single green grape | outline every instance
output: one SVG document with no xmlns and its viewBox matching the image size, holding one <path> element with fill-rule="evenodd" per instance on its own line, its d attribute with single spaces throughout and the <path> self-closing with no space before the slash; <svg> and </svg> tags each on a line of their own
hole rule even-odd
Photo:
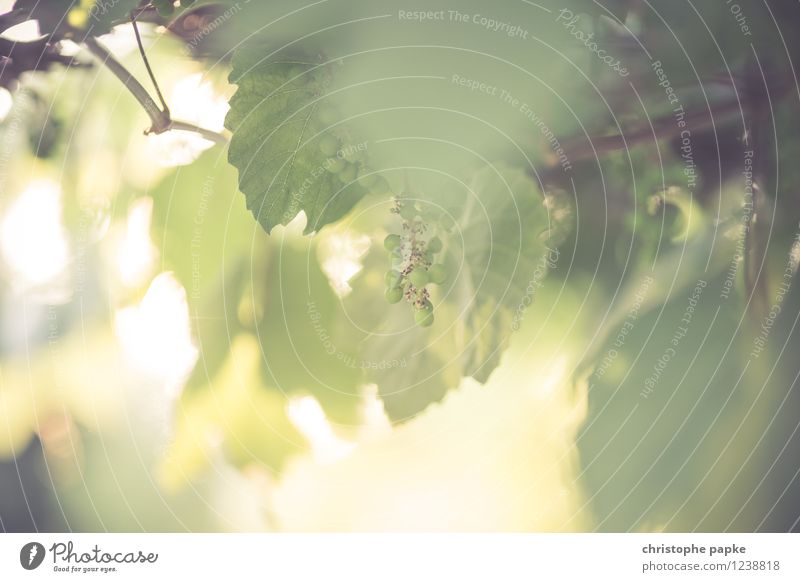
<svg viewBox="0 0 800 582">
<path fill-rule="evenodd" d="M 350 164 L 348 163 L 342 171 L 338 173 L 338 177 L 341 182 L 345 184 L 349 184 L 355 180 L 357 175 L 357 166 L 354 164 Z"/>
<path fill-rule="evenodd" d="M 346 161 L 340 158 L 332 157 L 327 160 L 326 164 L 326 168 L 329 172 L 334 174 L 338 174 L 345 170 L 348 165 Z"/>
<path fill-rule="evenodd" d="M 414 313 L 414 318 L 416 323 L 421 327 L 428 327 L 432 325 L 434 321 L 434 316 L 432 310 L 420 309 Z"/>
<path fill-rule="evenodd" d="M 442 264 L 434 264 L 429 268 L 428 272 L 431 282 L 440 285 L 446 282 L 448 275 L 447 268 Z"/>
<path fill-rule="evenodd" d="M 427 248 L 430 252 L 435 253 L 440 252 L 443 246 L 441 239 L 438 237 L 433 237 L 428 241 Z"/>
<path fill-rule="evenodd" d="M 412 203 L 404 203 L 400 209 L 400 216 L 407 220 L 412 220 L 417 217 L 417 212 Z"/>
<path fill-rule="evenodd" d="M 344 158 L 348 161 L 352 163 L 358 162 L 363 159 L 363 151 L 353 147 L 343 147 L 344 154 Z"/>
<path fill-rule="evenodd" d="M 429 278 L 427 272 L 420 268 L 415 268 L 409 275 L 409 280 L 416 288 L 420 289 L 424 287 L 429 282 Z"/>
<path fill-rule="evenodd" d="M 332 135 L 329 134 L 322 137 L 319 142 L 319 148 L 322 153 L 327 156 L 331 157 L 335 156 L 337 152 L 339 147 L 339 143 L 337 139 Z"/>
<path fill-rule="evenodd" d="M 403 290 L 399 287 L 394 287 L 390 289 L 387 289 L 385 293 L 385 297 L 388 303 L 393 304 L 397 303 L 401 301 L 403 297 Z"/>
<path fill-rule="evenodd" d="M 396 234 L 390 234 L 384 238 L 384 246 L 387 250 L 392 251 L 399 248 L 402 243 L 402 239 L 400 235 Z"/>
<path fill-rule="evenodd" d="M 399 286 L 402 276 L 399 270 L 391 270 L 386 273 L 385 280 L 387 288 L 391 289 Z"/>
<path fill-rule="evenodd" d="M 324 105 L 319 108 L 317 115 L 320 122 L 326 127 L 335 124 L 339 118 L 339 114 L 337 110 L 333 107 L 329 105 Z"/>
</svg>

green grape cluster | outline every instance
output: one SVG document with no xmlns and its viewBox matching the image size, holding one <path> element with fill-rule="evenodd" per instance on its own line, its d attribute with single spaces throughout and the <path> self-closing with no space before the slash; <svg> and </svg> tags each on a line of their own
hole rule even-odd
<svg viewBox="0 0 800 582">
<path fill-rule="evenodd" d="M 356 181 L 365 189 L 376 194 L 383 194 L 389 191 L 389 185 L 385 178 L 368 167 L 365 144 L 353 144 L 340 128 L 334 127 L 340 119 L 340 113 L 332 105 L 321 105 L 316 112 L 316 117 L 321 130 L 325 132 L 319 140 L 318 146 L 323 155 L 327 157 L 325 164 L 325 169 L 338 177 L 343 184 L 349 184 Z M 304 72 L 300 66 L 291 72 L 295 82 L 302 83 L 302 77 Z"/>
<path fill-rule="evenodd" d="M 419 202 L 413 202 L 405 198 L 396 198 L 392 213 L 399 215 L 403 222 L 401 234 L 391 233 L 384 240 L 384 246 L 390 253 L 392 265 L 385 278 L 386 288 L 385 297 L 390 304 L 398 303 L 404 299 L 414 307 L 415 322 L 422 327 L 428 327 L 434 323 L 433 307 L 428 286 L 432 284 L 443 285 L 448 279 L 447 269 L 443 264 L 435 262 L 435 258 L 443 249 L 442 239 L 430 231 L 442 228 L 446 229 L 437 211 Z"/>
</svg>

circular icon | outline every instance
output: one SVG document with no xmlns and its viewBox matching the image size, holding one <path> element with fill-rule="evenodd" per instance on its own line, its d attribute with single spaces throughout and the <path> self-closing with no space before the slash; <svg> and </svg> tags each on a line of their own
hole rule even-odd
<svg viewBox="0 0 800 582">
<path fill-rule="evenodd" d="M 44 546 L 37 542 L 30 542 L 23 546 L 20 552 L 20 562 L 23 568 L 27 570 L 33 570 L 40 566 L 44 559 L 46 552 Z"/>
</svg>

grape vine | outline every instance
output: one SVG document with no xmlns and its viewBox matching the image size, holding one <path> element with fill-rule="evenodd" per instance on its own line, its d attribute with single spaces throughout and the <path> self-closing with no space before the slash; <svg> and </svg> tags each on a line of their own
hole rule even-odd
<svg viewBox="0 0 800 582">
<path fill-rule="evenodd" d="M 523 125 L 510 149 L 486 147 L 479 158 L 459 152 L 438 185 L 399 185 L 398 170 L 421 166 L 409 134 L 431 143 L 442 134 L 454 143 L 496 137 L 496 132 L 466 125 L 469 111 L 453 122 L 450 107 L 465 95 L 463 86 L 448 81 L 452 69 L 473 65 L 456 59 L 412 82 L 400 74 L 404 87 L 371 94 L 345 57 L 313 42 L 280 43 L 231 10 L 231 24 L 247 31 L 217 53 L 226 66 L 230 54 L 229 82 L 236 87 L 222 133 L 174 119 L 147 58 L 136 22 L 156 23 L 155 34 L 171 34 L 178 18 L 197 20 L 212 31 L 228 22 L 208 19 L 219 13 L 210 3 L 187 0 L 128 0 L 113 3 L 19 0 L 0 20 L 3 30 L 31 19 L 39 21 L 44 39 L 14 45 L 0 41 L 0 56 L 4 56 L 3 86 L 15 87 L 24 73 L 62 66 L 85 68 L 92 65 L 85 54 L 67 56 L 63 41 L 78 42 L 122 82 L 151 118 L 148 133 L 188 130 L 227 147 L 227 159 L 238 173 L 238 184 L 248 210 L 267 233 L 304 215 L 306 235 L 326 233 L 373 203 L 393 205 L 369 240 L 383 240 L 382 271 L 387 265 L 377 297 L 391 305 L 380 325 L 395 317 L 399 329 L 413 319 L 419 338 L 444 337 L 458 348 L 459 361 L 442 363 L 450 387 L 465 375 L 484 381 L 496 366 L 510 338 L 513 318 L 534 302 L 529 289 L 541 257 L 568 239 L 579 191 L 589 191 L 593 212 L 616 210 L 631 180 L 629 166 L 651 169 L 636 176 L 639 191 L 632 196 L 644 211 L 640 214 L 628 213 L 618 219 L 621 232 L 635 234 L 639 256 L 654 260 L 664 245 L 691 241 L 708 225 L 702 202 L 681 188 L 680 153 L 667 151 L 689 126 L 696 135 L 722 124 L 744 123 L 730 130 L 737 143 L 760 140 L 752 122 L 764 111 L 765 94 L 780 102 L 793 85 L 769 70 L 763 78 L 771 85 L 766 93 L 751 88 L 756 79 L 752 63 L 729 77 L 708 76 L 720 96 L 700 108 L 704 88 L 692 88 L 692 79 L 674 77 L 675 93 L 687 94 L 678 124 L 673 111 L 664 110 L 664 91 L 642 92 L 642 105 L 657 114 L 645 123 L 629 104 L 628 86 L 607 86 L 608 78 L 597 81 L 609 97 L 608 107 L 622 112 L 611 122 L 596 100 L 581 104 L 594 120 L 584 128 L 566 111 L 557 112 L 545 90 L 521 82 L 518 97 L 530 91 L 529 121 L 540 102 L 554 107 L 535 119 L 552 119 L 553 129 Z M 132 26 L 152 88 L 146 89 L 99 38 L 116 26 Z M 368 99 L 361 113 L 391 124 L 397 151 L 363 133 L 365 123 L 352 113 L 362 97 Z M 607 3 L 606 9 L 575 0 L 569 10 L 593 14 L 590 25 L 601 28 L 602 17 L 621 19 L 634 12 L 626 2 Z M 568 65 L 553 72 L 553 86 L 560 94 L 572 95 L 580 80 Z M 497 103 L 498 126 L 519 129 L 520 118 L 512 97 Z M 610 27 L 605 41 L 622 55 L 631 50 L 619 28 Z M 648 83 L 650 62 L 636 62 L 629 56 L 632 79 Z M 591 165 L 599 158 L 598 166 L 611 175 L 611 191 L 601 191 Z M 748 281 L 753 278 L 753 242 L 760 239 L 752 234 L 745 240 Z M 396 386 L 392 377 L 375 382 L 388 403 Z M 548 134 L 558 137 L 559 155 L 536 148 L 554 146 L 553 138 L 536 144 L 530 137 Z M 570 160 L 571 175 L 553 160 L 559 157 Z M 415 402 L 400 412 L 388 405 L 391 417 L 420 407 Z M 493 61 L 479 71 L 488 80 L 493 76 Z M 614 252 L 627 252 L 628 240 L 618 239 Z M 498 90 L 502 75 L 496 79 L 483 85 Z M 761 184 L 765 172 L 761 161 L 756 168 Z M 747 85 L 740 95 L 731 90 L 738 83 Z M 437 385 L 428 401 L 442 397 Z M 630 156 L 622 153 L 635 145 L 639 150 Z M 416 347 L 398 343 L 397 352 Z M 406 133 L 403 124 L 419 122 Z M 662 50 L 665 71 L 669 52 Z M 436 128 L 425 136 L 426 123 Z M 414 101 L 421 94 L 426 108 Z M 487 90 L 480 98 L 497 97 Z M 542 38 L 554 32 L 543 27 Z M 652 170 L 663 163 L 668 170 Z"/>
</svg>

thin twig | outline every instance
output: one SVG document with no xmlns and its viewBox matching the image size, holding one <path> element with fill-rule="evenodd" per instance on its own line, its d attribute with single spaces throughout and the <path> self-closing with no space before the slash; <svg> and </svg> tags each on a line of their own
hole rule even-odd
<svg viewBox="0 0 800 582">
<path fill-rule="evenodd" d="M 161 92 L 157 81 L 149 63 L 149 61 L 142 43 L 140 34 L 136 20 L 137 15 L 137 11 L 133 10 L 130 15 L 132 25 L 139 50 L 141 56 L 148 74 L 155 89 L 157 95 L 161 103 L 164 113 L 169 117 L 169 108 Z"/>
<path fill-rule="evenodd" d="M 115 57 L 109 52 L 107 48 L 94 37 L 90 37 L 85 40 L 86 45 L 95 57 L 99 59 L 125 86 L 134 97 L 142 106 L 150 118 L 152 126 L 145 132 L 159 134 L 171 130 L 180 130 L 194 132 L 215 143 L 223 144 L 229 141 L 225 135 L 184 121 L 172 120 L 168 110 L 162 111 L 147 91 Z"/>
<path fill-rule="evenodd" d="M 89 37 L 84 41 L 90 51 L 119 79 L 142 106 L 150 118 L 152 125 L 148 133 L 161 133 L 167 130 L 172 123 L 167 112 L 162 111 L 146 90 L 116 58 L 109 52 L 107 48 L 94 37 Z"/>
<path fill-rule="evenodd" d="M 197 126 L 191 123 L 175 120 L 171 120 L 168 130 L 180 130 L 193 132 L 210 141 L 220 144 L 225 144 L 229 141 L 226 136 L 218 132 Z"/>
</svg>

